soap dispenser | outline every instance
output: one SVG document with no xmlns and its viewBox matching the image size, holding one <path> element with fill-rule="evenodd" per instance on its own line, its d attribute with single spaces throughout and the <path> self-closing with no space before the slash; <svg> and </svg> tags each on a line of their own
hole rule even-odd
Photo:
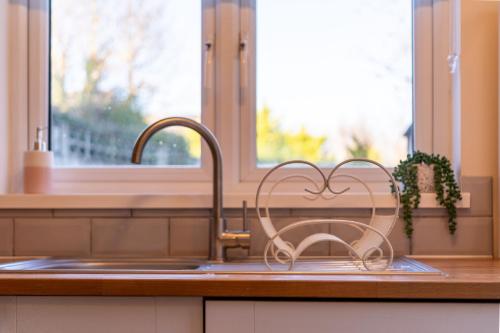
<svg viewBox="0 0 500 333">
<path fill-rule="evenodd" d="M 36 138 L 34 143 L 33 150 L 24 153 L 24 192 L 33 194 L 48 193 L 52 192 L 52 177 L 53 153 L 47 150 L 47 145 L 43 137 L 44 129 L 45 128 L 37 127 Z"/>
</svg>

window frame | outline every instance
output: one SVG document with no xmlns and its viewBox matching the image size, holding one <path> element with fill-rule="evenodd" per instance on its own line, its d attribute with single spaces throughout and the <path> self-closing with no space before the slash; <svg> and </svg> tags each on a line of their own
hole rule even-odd
<svg viewBox="0 0 500 333">
<path fill-rule="evenodd" d="M 209 151 L 207 146 L 202 144 L 201 167 L 130 166 L 97 166 L 75 167 L 54 167 L 55 191 L 88 192 L 96 192 L 100 193 L 109 191 L 109 183 L 130 183 L 134 186 L 125 186 L 127 192 L 131 191 L 130 187 L 151 187 L 152 183 L 204 183 L 210 181 L 211 171 L 211 164 Z M 28 98 L 29 102 L 28 111 L 28 142 L 33 142 L 37 127 L 41 125 L 47 127 L 50 123 L 50 0 L 28 0 L 28 24 L 27 28 L 28 40 L 28 61 L 29 65 L 28 80 Z M 200 60 L 202 67 L 202 77 L 200 78 L 202 93 L 201 117 L 202 122 L 212 130 L 214 130 L 215 107 L 214 102 L 214 93 L 215 76 L 209 74 L 213 72 L 213 64 L 205 63 L 203 56 Z M 202 0 L 202 30 L 200 40 L 200 46 L 203 55 L 206 42 L 214 39 L 215 19 L 213 8 L 213 0 Z"/>
<path fill-rule="evenodd" d="M 229 194 L 253 193 L 258 182 L 267 170 L 255 167 L 256 153 L 255 126 L 249 128 L 248 123 L 255 124 L 255 85 L 243 81 L 244 76 L 255 83 L 255 32 L 248 28 L 255 25 L 255 0 L 203 0 L 203 24 L 202 47 L 208 41 L 213 42 L 214 63 L 202 73 L 210 73 L 209 84 L 203 88 L 203 102 L 206 109 L 202 114 L 202 122 L 213 130 L 220 141 L 224 158 L 224 170 L 225 192 Z M 448 60 L 449 54 L 456 54 L 459 66 L 459 52 L 460 0 L 414 0 L 414 49 L 419 52 L 415 58 L 414 111 L 416 148 L 423 151 L 448 156 L 459 171 L 460 165 L 460 105 L 458 96 L 460 92 L 460 70 L 450 75 Z M 10 19 L 18 37 L 10 59 L 14 72 L 21 75 L 10 75 L 10 86 L 20 90 L 13 95 L 14 103 L 18 108 L 13 117 L 15 126 L 11 139 L 16 147 L 11 155 L 12 192 L 22 192 L 22 153 L 34 139 L 35 128 L 41 124 L 48 125 L 49 89 L 49 0 L 20 0 L 13 5 L 17 14 Z M 108 193 L 113 184 L 119 186 L 112 192 L 131 193 L 193 193 L 210 193 L 211 162 L 205 146 L 202 152 L 201 168 L 130 167 L 109 167 L 55 168 L 55 190 L 60 193 Z M 367 169 L 351 169 L 353 173 L 372 183 L 386 182 L 380 176 Z M 248 42 L 246 51 L 250 55 L 244 67 L 241 56 L 241 44 L 244 39 Z"/>
<path fill-rule="evenodd" d="M 414 69 L 413 84 L 414 149 L 429 153 L 441 154 L 449 157 L 453 160 L 455 165 L 459 166 L 460 162 L 456 157 L 457 152 L 452 150 L 454 136 L 453 129 L 453 113 L 459 112 L 459 103 L 453 103 L 452 96 L 457 94 L 456 90 L 459 89 L 459 70 L 456 74 L 451 73 L 448 61 L 449 54 L 459 55 L 459 13 L 460 0 L 439 1 L 435 0 L 412 0 L 413 6 L 413 46 L 414 52 L 413 59 Z M 255 182 L 262 178 L 269 169 L 257 167 L 256 126 L 256 90 L 255 84 L 247 84 L 241 82 L 241 136 L 241 182 Z M 249 76 L 249 82 L 256 82 L 256 17 L 255 12 L 256 0 L 242 0 L 241 35 L 248 41 L 249 53 L 246 70 Z M 383 176 L 375 170 L 367 168 L 354 168 L 349 170 L 354 175 L 370 183 L 385 182 Z"/>
</svg>

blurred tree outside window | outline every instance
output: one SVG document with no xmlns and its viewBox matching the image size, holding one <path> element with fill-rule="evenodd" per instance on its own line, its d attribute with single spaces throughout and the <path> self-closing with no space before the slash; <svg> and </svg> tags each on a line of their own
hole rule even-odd
<svg viewBox="0 0 500 333">
<path fill-rule="evenodd" d="M 374 159 L 388 166 L 393 166 L 409 152 L 408 134 L 413 125 L 413 97 L 412 2 L 407 0 L 327 0 L 292 1 L 284 0 L 257 0 L 257 60 L 256 159 L 258 167 L 269 167 L 289 159 L 303 159 L 323 165 L 331 165 L 346 158 L 365 157 Z M 51 142 L 58 166 L 128 165 L 133 144 L 142 130 L 156 120 L 170 116 L 184 116 L 200 121 L 202 112 L 201 63 L 202 2 L 198 0 L 51 0 Z M 145 150 L 144 164 L 195 167 L 200 167 L 201 141 L 197 134 L 187 129 L 173 128 L 155 135 Z"/>
<path fill-rule="evenodd" d="M 196 0 L 91 0 L 87 1 L 69 0 L 51 0 L 51 114 L 52 118 L 51 141 L 58 166 L 107 165 L 130 165 L 130 156 L 135 140 L 142 130 L 155 120 L 169 116 L 185 116 L 199 121 L 201 117 L 201 52 L 200 48 L 201 32 L 201 3 Z M 156 134 L 147 146 L 144 155 L 144 164 L 183 166 L 200 166 L 200 139 L 193 131 L 181 129 L 173 129 Z"/>
<path fill-rule="evenodd" d="M 329 166 L 348 158 L 371 158 L 387 166 L 394 166 L 409 153 L 412 148 L 408 141 L 408 129 L 413 126 L 413 16 L 413 2 L 406 0 L 317 0 L 299 1 L 279 0 L 263 1 L 257 1 L 256 15 L 257 19 L 257 107 L 255 111 L 257 120 L 257 166 L 265 167 L 291 159 L 302 159 Z"/>
</svg>

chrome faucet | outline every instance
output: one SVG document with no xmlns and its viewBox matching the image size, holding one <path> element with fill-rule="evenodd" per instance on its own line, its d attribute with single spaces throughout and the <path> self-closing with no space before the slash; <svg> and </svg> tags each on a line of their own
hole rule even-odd
<svg viewBox="0 0 500 333">
<path fill-rule="evenodd" d="M 209 237 L 209 245 L 210 249 L 209 256 L 209 260 L 219 262 L 224 261 L 226 256 L 225 249 L 237 247 L 248 248 L 250 241 L 250 233 L 247 231 L 226 231 L 226 222 L 223 215 L 223 184 L 222 161 L 222 155 L 220 146 L 214 134 L 204 125 L 188 118 L 176 117 L 170 117 L 158 121 L 146 128 L 140 135 L 135 143 L 132 155 L 132 163 L 140 164 L 142 157 L 144 147 L 152 136 L 157 132 L 165 128 L 175 126 L 187 127 L 197 132 L 205 141 L 209 146 L 213 161 L 213 208 L 212 212 L 213 216 L 210 226 Z"/>
</svg>

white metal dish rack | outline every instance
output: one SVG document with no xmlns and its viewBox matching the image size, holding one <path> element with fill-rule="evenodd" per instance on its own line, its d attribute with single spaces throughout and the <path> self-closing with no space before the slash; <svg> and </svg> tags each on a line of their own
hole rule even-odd
<svg viewBox="0 0 500 333">
<path fill-rule="evenodd" d="M 269 251 L 276 262 L 288 266 L 288 270 L 293 270 L 295 263 L 306 249 L 319 242 L 334 242 L 340 244 L 346 248 L 352 261 L 360 270 L 373 271 L 386 270 L 391 266 L 394 256 L 393 248 L 388 238 L 399 216 L 400 202 L 400 190 L 398 185 L 390 172 L 379 163 L 368 159 L 356 158 L 341 162 L 327 175 L 315 164 L 301 160 L 295 160 L 282 163 L 274 167 L 264 176 L 259 185 L 256 196 L 256 209 L 258 218 L 266 234 L 269 239 L 264 250 L 264 260 L 267 267 L 272 271 L 272 267 L 269 261 Z M 335 181 L 343 178 L 359 183 L 366 191 L 371 201 L 371 215 L 369 223 L 345 219 L 317 219 L 301 220 L 288 225 L 277 231 L 270 215 L 269 205 L 274 192 L 281 184 L 293 180 L 302 180 L 309 184 L 311 188 L 305 188 L 304 198 L 308 200 L 332 200 L 349 192 L 351 188 L 347 187 L 339 191 L 334 190 Z M 368 163 L 380 168 L 387 177 L 394 190 L 394 215 L 381 215 L 377 213 L 374 195 L 368 184 L 358 177 L 348 173 L 346 168 L 341 168 L 350 163 Z M 351 227 L 359 232 L 359 238 L 352 240 L 346 240 L 332 233 L 315 233 L 306 237 L 296 245 L 284 239 L 285 234 L 295 229 L 313 225 L 326 225 L 335 224 Z M 313 178 L 310 173 L 288 173 L 271 182 L 272 175 L 276 175 L 279 168 L 304 166 L 319 175 L 319 181 Z M 384 244 L 389 254 L 385 255 L 382 248 Z M 264 193 L 265 184 L 269 184 L 269 189 Z"/>
</svg>

